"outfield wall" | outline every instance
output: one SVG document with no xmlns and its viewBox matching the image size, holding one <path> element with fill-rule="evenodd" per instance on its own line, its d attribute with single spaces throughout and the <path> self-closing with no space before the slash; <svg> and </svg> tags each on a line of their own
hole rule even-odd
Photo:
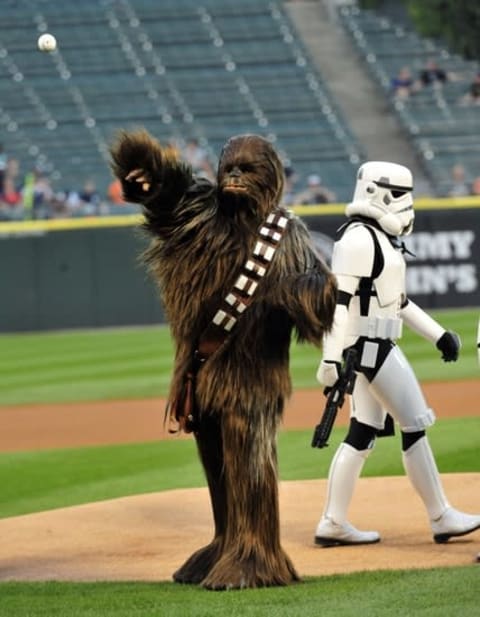
<svg viewBox="0 0 480 617">
<path fill-rule="evenodd" d="M 72 328 L 154 324 L 164 321 L 156 290 L 137 258 L 147 242 L 138 229 L 142 217 L 131 215 L 123 217 L 0 223 L 0 279 L 1 283 L 0 332 L 31 331 Z M 415 230 L 406 240 L 407 246 L 417 257 L 409 259 L 407 286 L 409 296 L 425 308 L 444 308 L 480 306 L 480 202 L 471 198 L 453 200 L 417 200 Z M 320 249 L 329 258 L 336 230 L 345 220 L 342 205 L 296 207 L 295 211 L 307 222 Z"/>
<path fill-rule="evenodd" d="M 31 331 L 72 328 L 97 327 L 158 323 L 163 321 L 163 315 L 155 287 L 146 275 L 144 268 L 138 261 L 138 255 L 145 246 L 144 241 L 131 225 L 127 226 L 24 231 L 0 239 L 0 273 L 1 287 L 0 318 L 0 331 Z"/>
</svg>

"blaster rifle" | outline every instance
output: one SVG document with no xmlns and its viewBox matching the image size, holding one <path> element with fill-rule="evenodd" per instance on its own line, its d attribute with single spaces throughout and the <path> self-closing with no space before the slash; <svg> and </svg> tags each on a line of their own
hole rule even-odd
<svg viewBox="0 0 480 617">
<path fill-rule="evenodd" d="M 352 393 L 355 381 L 355 368 L 357 353 L 355 349 L 351 348 L 346 352 L 344 366 L 340 373 L 338 380 L 328 392 L 326 404 L 320 423 L 316 426 L 312 440 L 312 447 L 321 448 L 328 446 L 328 440 L 330 436 L 338 411 L 344 404 L 345 395 Z"/>
</svg>

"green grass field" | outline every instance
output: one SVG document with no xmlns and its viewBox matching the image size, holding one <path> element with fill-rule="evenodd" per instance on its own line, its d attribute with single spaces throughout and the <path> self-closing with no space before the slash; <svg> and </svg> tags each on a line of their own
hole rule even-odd
<svg viewBox="0 0 480 617">
<path fill-rule="evenodd" d="M 170 583 L 120 583 L 84 584 L 66 583 L 26 584 L 12 583 L 0 584 L 0 617 L 34 617 L 38 616 L 73 617 L 221 617 L 231 617 L 404 617 L 409 614 L 418 617 L 473 617 L 478 614 L 478 566 L 466 567 L 429 570 L 368 572 L 348 575 L 305 579 L 302 583 L 288 587 L 215 593 L 189 586 L 178 587 Z"/>
<path fill-rule="evenodd" d="M 111 446 L 0 453 L 0 518 L 32 512 L 131 495 L 172 489 L 204 486 L 205 482 L 192 439 Z M 480 471 L 478 452 L 480 418 L 473 418 L 442 420 L 429 430 L 429 437 L 436 454 L 437 463 L 441 472 L 465 472 Z M 322 450 L 310 448 L 312 431 L 282 431 L 279 436 L 279 456 L 280 476 L 281 480 L 302 480 L 326 477 L 331 456 L 344 436 L 345 428 L 334 429 L 329 448 Z M 403 475 L 400 453 L 399 437 L 379 440 L 364 470 L 364 476 Z"/>
<path fill-rule="evenodd" d="M 0 349 L 5 350 L 0 356 L 0 405 L 149 397 L 165 395 L 169 383 L 173 357 L 171 341 L 167 327 L 142 328 L 8 335 L 0 335 Z M 439 358 L 439 353 L 432 345 L 406 329 L 401 342 L 402 348 L 411 361 L 420 380 L 450 380 L 478 377 L 479 371 L 476 353 L 476 332 L 479 310 L 474 309 L 466 311 L 448 311 L 432 313 L 447 328 L 457 331 L 461 336 L 463 343 L 461 359 L 456 363 L 443 363 Z M 291 369 L 294 388 L 320 387 L 314 378 L 320 358 L 320 351 L 312 346 L 291 344 Z"/>
<path fill-rule="evenodd" d="M 232 615 L 245 616 L 389 616 L 410 614 L 432 617 L 478 615 L 478 566 L 472 565 L 461 568 L 363 573 L 305 579 L 301 584 L 286 588 L 217 593 L 166 583 L 109 583 L 87 584 L 53 583 L 0 583 L 0 616 L 123 617 L 129 615 L 173 617 Z M 11 335 L 0 336 L 0 405 L 164 396 L 170 376 L 173 349 L 166 327 L 96 331 Z M 0 453 L 0 518 L 127 495 L 205 485 L 193 440 L 173 440 L 154 443 L 26 452 Z M 475 336 L 479 310 L 439 312 L 434 316 L 463 337 L 462 357 L 457 364 L 444 364 L 433 346 L 407 331 L 401 345 L 421 380 L 455 380 L 478 377 Z M 441 472 L 480 472 L 478 453 L 480 416 L 461 420 L 442 419 L 428 432 Z M 279 439 L 280 479 L 295 480 L 325 477 L 335 448 L 344 436 L 344 429 L 334 429 L 330 447 L 324 451 L 310 448 L 311 431 L 280 432 Z M 399 451 L 399 438 L 379 440 L 363 475 L 382 476 L 403 474 Z M 292 345 L 292 377 L 295 388 L 318 387 L 314 377 L 321 353 L 315 348 Z"/>
</svg>

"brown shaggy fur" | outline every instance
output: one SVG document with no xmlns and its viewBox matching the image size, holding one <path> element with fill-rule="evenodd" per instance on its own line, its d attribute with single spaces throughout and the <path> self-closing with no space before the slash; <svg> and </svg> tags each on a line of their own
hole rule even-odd
<svg viewBox="0 0 480 617">
<path fill-rule="evenodd" d="M 289 348 L 293 328 L 298 339 L 319 345 L 323 334 L 332 324 L 336 293 L 336 280 L 315 252 L 306 227 L 300 219 L 292 218 L 265 278 L 261 280 L 253 302 L 228 340 L 200 369 L 196 384 L 196 401 L 199 415 L 195 438 L 208 483 L 216 531 L 212 542 L 192 555 L 174 575 L 177 582 L 199 583 L 210 589 L 221 589 L 283 585 L 298 580 L 298 574 L 280 545 L 276 436 L 285 401 L 291 392 L 289 369 Z M 216 184 L 193 176 L 191 169 L 144 131 L 121 133 L 111 149 L 113 171 L 122 182 L 126 199 L 144 205 L 145 227 L 152 239 L 144 258 L 158 285 L 176 346 L 175 365 L 170 394 L 171 400 L 178 395 L 200 335 L 232 287 L 240 269 L 252 251 L 256 233 L 268 213 L 278 207 L 283 188 L 283 169 L 276 152 L 268 141 L 256 135 L 235 136 L 225 144 L 220 159 Z M 139 168 L 151 186 L 144 192 L 142 182 L 126 181 L 127 173 Z"/>
</svg>

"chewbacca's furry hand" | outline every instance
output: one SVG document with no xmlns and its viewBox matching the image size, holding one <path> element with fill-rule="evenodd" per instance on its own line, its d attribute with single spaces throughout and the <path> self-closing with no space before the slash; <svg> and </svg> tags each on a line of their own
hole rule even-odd
<svg viewBox="0 0 480 617">
<path fill-rule="evenodd" d="M 141 183 L 142 189 L 145 192 L 149 192 L 151 185 L 151 181 L 147 173 L 142 169 L 135 169 L 126 174 L 125 180 L 129 182 L 134 182 Z"/>
</svg>

